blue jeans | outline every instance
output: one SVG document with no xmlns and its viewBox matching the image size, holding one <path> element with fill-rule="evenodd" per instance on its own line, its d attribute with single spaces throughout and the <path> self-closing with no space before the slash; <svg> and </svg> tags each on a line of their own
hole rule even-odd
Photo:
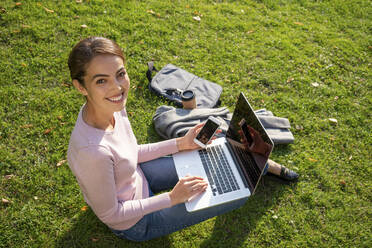
<svg viewBox="0 0 372 248">
<path fill-rule="evenodd" d="M 188 212 L 185 207 L 184 203 L 176 205 L 170 208 L 167 208 L 145 215 L 142 219 L 129 229 L 125 230 L 111 230 L 119 237 L 134 241 L 144 241 L 148 240 L 169 234 L 187 227 L 201 222 L 211 218 L 241 207 L 246 202 L 247 198 L 243 198 L 235 201 L 193 212 Z M 154 195 L 152 192 L 157 193 L 164 190 L 168 190 L 173 188 L 179 180 L 176 171 L 172 156 L 167 156 L 140 164 L 142 170 L 149 183 L 150 190 L 150 197 Z"/>
</svg>

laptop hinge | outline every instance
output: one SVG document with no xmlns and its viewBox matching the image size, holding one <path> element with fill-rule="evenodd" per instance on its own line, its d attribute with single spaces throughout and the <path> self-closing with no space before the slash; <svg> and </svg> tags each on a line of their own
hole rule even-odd
<svg viewBox="0 0 372 248">
<path fill-rule="evenodd" d="M 253 188 L 249 186 L 249 184 L 247 180 L 247 176 L 245 175 L 243 171 L 242 166 L 240 159 L 237 158 L 231 145 L 227 140 L 226 142 L 225 142 L 232 157 L 234 162 L 237 166 L 238 171 L 242 179 L 244 186 L 250 190 L 252 193 Z"/>
</svg>

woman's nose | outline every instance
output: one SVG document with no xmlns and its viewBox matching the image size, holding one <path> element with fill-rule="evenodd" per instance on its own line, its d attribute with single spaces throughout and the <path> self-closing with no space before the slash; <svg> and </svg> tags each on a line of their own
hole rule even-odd
<svg viewBox="0 0 372 248">
<path fill-rule="evenodd" d="M 113 87 L 117 88 L 121 88 L 122 86 L 122 82 L 120 80 L 116 79 L 113 80 L 113 85 L 112 83 Z"/>
</svg>

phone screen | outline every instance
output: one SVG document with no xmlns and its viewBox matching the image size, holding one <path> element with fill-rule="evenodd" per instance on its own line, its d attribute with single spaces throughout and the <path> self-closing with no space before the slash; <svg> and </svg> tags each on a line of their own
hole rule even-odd
<svg viewBox="0 0 372 248">
<path fill-rule="evenodd" d="M 208 119 L 206 123 L 201 130 L 197 136 L 196 139 L 205 145 L 208 143 L 208 142 L 212 137 L 216 130 L 219 126 L 218 123 L 216 123 L 213 121 L 209 119 Z"/>
<path fill-rule="evenodd" d="M 243 119 L 240 126 L 247 141 L 249 146 L 252 144 L 253 140 L 250 133 L 249 129 L 245 120 Z"/>
</svg>

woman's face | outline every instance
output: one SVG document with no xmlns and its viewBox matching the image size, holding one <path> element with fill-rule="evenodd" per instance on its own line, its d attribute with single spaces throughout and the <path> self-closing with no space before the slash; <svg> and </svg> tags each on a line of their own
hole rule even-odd
<svg viewBox="0 0 372 248">
<path fill-rule="evenodd" d="M 128 95 L 130 80 L 124 66 L 123 60 L 119 56 L 111 55 L 98 55 L 90 62 L 86 70 L 86 74 L 84 78 L 85 87 L 78 85 L 78 90 L 87 97 L 87 103 L 97 111 L 102 112 L 114 112 L 121 111 L 125 106 Z"/>
</svg>

